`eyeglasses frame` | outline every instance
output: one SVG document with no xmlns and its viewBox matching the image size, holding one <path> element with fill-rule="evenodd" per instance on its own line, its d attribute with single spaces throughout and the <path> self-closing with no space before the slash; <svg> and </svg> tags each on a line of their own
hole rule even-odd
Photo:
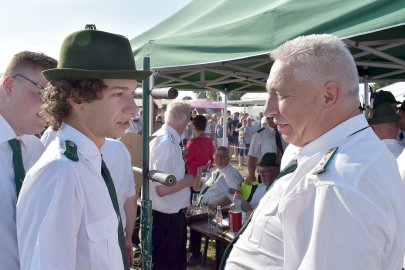
<svg viewBox="0 0 405 270">
<path fill-rule="evenodd" d="M 18 76 L 19 76 L 28 81 L 32 84 L 38 88 L 41 93 L 45 90 L 45 87 L 38 83 L 30 79 L 23 75 L 18 73 L 18 74 L 13 75 L 12 77 L 15 78 Z"/>
</svg>

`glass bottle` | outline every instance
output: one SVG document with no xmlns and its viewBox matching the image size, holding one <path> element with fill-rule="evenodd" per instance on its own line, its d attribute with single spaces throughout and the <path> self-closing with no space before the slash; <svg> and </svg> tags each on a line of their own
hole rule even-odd
<svg viewBox="0 0 405 270">
<path fill-rule="evenodd" d="M 221 207 L 221 206 L 218 205 L 217 207 L 215 219 L 216 225 L 218 230 L 219 229 L 220 229 L 222 224 L 223 218 Z"/>
</svg>

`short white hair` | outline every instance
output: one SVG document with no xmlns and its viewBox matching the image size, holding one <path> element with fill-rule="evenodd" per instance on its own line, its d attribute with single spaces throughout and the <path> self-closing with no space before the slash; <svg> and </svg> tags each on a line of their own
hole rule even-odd
<svg viewBox="0 0 405 270">
<path fill-rule="evenodd" d="M 165 123 L 175 123 L 182 122 L 182 123 L 187 121 L 190 119 L 191 111 L 191 106 L 187 103 L 183 101 L 172 101 L 172 102 L 168 104 L 167 108 L 164 114 Z"/>
<path fill-rule="evenodd" d="M 314 35 L 301 36 L 286 42 L 271 52 L 270 56 L 275 61 L 279 61 L 286 65 L 291 65 L 294 69 L 293 73 L 294 77 L 297 81 L 312 81 L 317 82 L 335 81 L 341 84 L 343 91 L 349 95 L 355 97 L 358 101 L 359 83 L 359 79 L 357 69 L 353 58 L 346 46 L 340 39 L 335 36 L 327 34 L 312 34 Z"/>
</svg>

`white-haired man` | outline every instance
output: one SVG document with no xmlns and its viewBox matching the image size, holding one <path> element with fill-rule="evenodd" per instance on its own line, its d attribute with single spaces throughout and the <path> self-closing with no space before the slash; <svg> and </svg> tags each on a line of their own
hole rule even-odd
<svg viewBox="0 0 405 270">
<path fill-rule="evenodd" d="M 152 136 L 157 136 L 150 143 L 150 170 L 157 170 L 174 175 L 178 182 L 173 186 L 166 186 L 156 182 L 150 182 L 150 188 L 149 192 L 153 210 L 152 214 L 153 216 L 152 236 L 153 252 L 152 257 L 153 269 L 187 269 L 186 249 L 187 233 L 185 219 L 185 208 L 190 204 L 190 188 L 194 182 L 194 177 L 185 173 L 185 166 L 180 145 L 182 135 L 189 121 L 191 108 L 187 103 L 180 101 L 174 101 L 169 104 L 165 113 L 165 124 Z"/>
<path fill-rule="evenodd" d="M 267 83 L 269 97 L 265 110 L 266 115 L 273 115 L 275 124 L 285 140 L 296 147 L 296 156 L 283 169 L 273 187 L 265 194 L 247 226 L 234 246 L 227 261 L 226 269 L 263 269 L 308 270 L 401 269 L 405 245 L 405 232 L 403 228 L 405 220 L 405 188 L 401 181 L 394 157 L 369 127 L 365 118 L 358 109 L 358 76 L 356 66 L 352 57 L 342 41 L 332 35 L 312 35 L 297 38 L 287 42 L 271 53 L 274 62 Z"/>
</svg>

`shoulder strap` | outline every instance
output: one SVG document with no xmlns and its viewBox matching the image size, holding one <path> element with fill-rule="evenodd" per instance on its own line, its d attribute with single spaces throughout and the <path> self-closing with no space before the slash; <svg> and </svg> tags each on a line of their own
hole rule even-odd
<svg viewBox="0 0 405 270">
<path fill-rule="evenodd" d="M 64 143 L 64 150 L 63 154 L 69 159 L 76 162 L 79 160 L 77 152 L 77 146 L 72 141 L 66 140 Z"/>
</svg>

